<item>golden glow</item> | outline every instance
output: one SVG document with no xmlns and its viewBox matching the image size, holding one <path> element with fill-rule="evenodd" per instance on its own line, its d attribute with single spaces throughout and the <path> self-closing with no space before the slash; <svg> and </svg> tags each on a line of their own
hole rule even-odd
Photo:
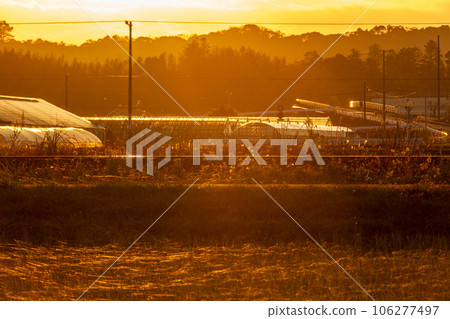
<svg viewBox="0 0 450 319">
<path fill-rule="evenodd" d="M 276 1 L 254 0 L 197 0 L 193 1 L 171 0 L 132 0 L 128 1 L 118 0 L 76 0 L 96 20 L 173 20 L 198 21 L 274 22 L 351 22 L 370 5 L 373 0 L 320 0 L 316 1 L 302 0 L 280 0 Z M 416 0 L 392 0 L 388 2 L 380 0 L 365 16 L 360 22 L 446 22 L 450 12 L 450 2 L 441 0 L 428 1 Z M 78 20 L 91 20 L 72 0 L 63 1 L 57 0 L 1 0 L 0 5 L 1 19 L 10 22 Z M 53 41 L 79 44 L 88 39 L 97 39 L 106 35 L 96 24 L 88 25 L 14 26 L 14 35 L 17 40 L 35 39 L 40 38 Z M 163 24 L 143 24 L 135 23 L 134 36 L 153 36 L 200 33 L 206 33 L 227 28 L 227 25 Z M 346 26 L 269 26 L 288 34 L 295 34 L 313 31 L 325 33 L 338 33 L 345 30 Z M 112 34 L 127 35 L 126 24 L 104 24 L 105 29 Z"/>
<path fill-rule="evenodd" d="M 196 117 L 192 118 L 184 116 L 173 116 L 151 117 L 145 117 L 133 116 L 133 121 L 146 121 L 169 122 L 178 122 L 182 121 L 189 122 L 235 122 L 252 124 L 255 120 L 264 123 L 278 123 L 279 121 L 278 117 L 247 117 L 243 116 L 225 117 Z M 292 117 L 286 117 L 284 124 L 304 124 L 308 121 L 317 125 L 331 125 L 330 119 L 328 116 L 320 117 L 301 117 L 296 116 Z M 105 116 L 101 117 L 82 117 L 89 121 L 119 121 L 124 122 L 128 120 L 128 116 L 114 116 L 108 117 Z"/>
</svg>

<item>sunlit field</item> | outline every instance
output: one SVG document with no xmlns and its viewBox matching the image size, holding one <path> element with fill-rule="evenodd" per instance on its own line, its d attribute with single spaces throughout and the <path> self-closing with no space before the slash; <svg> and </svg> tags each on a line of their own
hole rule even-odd
<svg viewBox="0 0 450 319">
<path fill-rule="evenodd" d="M 82 300 L 368 300 L 367 296 L 319 249 L 311 244 L 283 244 L 267 247 L 252 244 L 231 246 L 206 246 L 186 247 L 168 242 L 149 245 L 140 245 L 134 248 L 84 296 Z M 59 245 L 50 247 L 32 246 L 21 243 L 2 245 L 0 255 L 2 287 L 0 297 L 4 300 L 74 300 L 95 280 L 125 247 L 115 246 L 86 247 L 82 248 Z M 376 300 L 448 300 L 449 292 L 446 267 L 450 257 L 448 252 L 432 249 L 416 251 L 400 250 L 388 254 L 376 252 L 357 255 L 336 246 L 325 246 L 328 250 L 346 270 L 350 272 Z"/>
<path fill-rule="evenodd" d="M 14 0 L 0 4 L 0 301 L 379 301 L 450 301 L 450 28 L 441 17 L 450 10 L 450 1 L 434 1 L 433 7 L 422 1 L 318 1 L 124 1 L 84 0 L 58 4 L 54 0 L 28 1 Z M 268 316 L 281 316 L 289 309 L 277 306 L 268 308 Z M 429 311 L 413 307 L 411 314 L 430 315 Z M 390 314 L 392 306 L 382 307 L 378 314 Z M 209 315 L 199 305 L 195 315 Z"/>
<path fill-rule="evenodd" d="M 268 165 L 230 166 L 220 162 L 202 162 L 202 166 L 193 166 L 189 143 L 174 144 L 172 162 L 151 176 L 125 166 L 122 149 L 115 144 L 99 149 L 67 149 L 45 145 L 34 148 L 19 146 L 2 149 L 0 161 L 0 277 L 0 296 L 1 300 L 76 300 L 147 227 L 153 223 L 186 188 L 198 178 L 197 183 L 83 296 L 82 300 L 369 300 L 368 296 L 254 183 L 259 182 L 314 239 L 321 245 L 377 300 L 448 300 L 450 293 L 448 276 L 450 228 L 449 175 L 449 146 L 430 141 L 411 145 L 394 144 L 380 145 L 343 143 L 317 145 L 327 165 L 321 167 L 312 162 L 299 166 L 292 165 L 295 158 L 290 158 L 287 166 L 280 166 L 277 150 L 264 148 Z M 299 152 L 298 147 L 289 150 L 293 155 Z M 245 150 L 238 150 L 238 155 L 246 155 Z"/>
<path fill-rule="evenodd" d="M 199 185 L 193 188 L 154 225 L 149 231 L 82 299 L 89 300 L 368 300 L 368 298 L 344 272 L 315 245 L 289 217 L 256 186 Z M 110 183 L 96 186 L 32 186 L 4 185 L 0 194 L 2 205 L 0 209 L 1 236 L 0 255 L 1 298 L 5 300 L 74 300 L 182 193 L 186 186 L 159 186 L 124 183 Z M 449 237 L 449 217 L 448 186 L 368 186 L 362 185 L 266 186 L 267 191 L 377 300 L 447 300 L 450 294 L 447 272 L 450 259 L 448 251 Z"/>
</svg>

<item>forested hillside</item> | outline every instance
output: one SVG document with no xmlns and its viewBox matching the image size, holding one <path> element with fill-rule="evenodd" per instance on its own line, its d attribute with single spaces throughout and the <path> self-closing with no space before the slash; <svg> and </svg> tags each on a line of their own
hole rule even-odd
<svg viewBox="0 0 450 319">
<path fill-rule="evenodd" d="M 137 38 L 134 43 L 134 55 L 140 64 L 190 112 L 197 115 L 206 114 L 215 109 L 229 107 L 239 112 L 264 110 L 315 60 L 325 47 L 332 42 L 335 36 L 315 33 L 290 36 L 255 26 L 244 26 L 202 36 L 149 38 Z M 425 87 L 431 96 L 436 91 L 437 55 L 436 33 L 440 32 L 442 60 L 441 69 L 443 78 L 441 91 L 448 96 L 450 72 L 450 52 L 445 49 L 450 39 L 449 27 L 406 30 L 400 27 L 378 27 L 368 31 L 359 30 L 344 38 L 289 91 L 279 103 L 289 107 L 295 98 L 304 98 L 337 105 L 345 104 L 350 99 L 361 99 L 364 81 L 374 91 L 381 91 L 381 75 L 382 49 L 386 49 L 387 90 L 393 94 L 415 92 L 421 95 Z M 87 42 L 79 47 L 46 42 L 41 40 L 18 42 L 11 39 L 15 31 L 9 30 L 10 35 L 0 42 L 0 94 L 9 95 L 41 97 L 61 106 L 65 105 L 65 78 L 68 73 L 68 97 L 70 110 L 82 115 L 105 115 L 111 112 L 125 114 L 128 96 L 128 63 L 126 55 L 111 40 L 106 38 Z M 133 98 L 136 114 L 182 114 L 177 105 L 135 64 Z M 118 41 L 127 48 L 127 39 L 116 37 Z"/>
</svg>

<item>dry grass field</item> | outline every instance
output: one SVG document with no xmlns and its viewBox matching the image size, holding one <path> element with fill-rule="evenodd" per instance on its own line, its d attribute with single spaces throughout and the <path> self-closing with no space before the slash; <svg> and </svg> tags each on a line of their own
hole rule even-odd
<svg viewBox="0 0 450 319">
<path fill-rule="evenodd" d="M 173 243 L 167 242 L 154 245 L 139 245 L 131 250 L 84 296 L 82 300 L 368 300 L 367 296 L 317 247 L 311 244 L 286 244 L 264 247 L 249 244 L 229 247 L 215 246 L 183 247 Z M 63 245 L 51 247 L 33 246 L 21 243 L 13 245 L 2 245 L 0 249 L 0 279 L 2 283 L 0 297 L 4 300 L 74 300 L 88 287 L 125 248 L 117 246 L 86 247 L 80 248 Z M 448 251 L 430 249 L 422 251 L 399 250 L 388 254 L 372 252 L 355 256 L 351 251 L 333 246 L 325 247 L 350 274 L 377 300 L 448 300 L 450 293 L 447 270 L 450 259 Z"/>
<path fill-rule="evenodd" d="M 175 145 L 173 161 L 151 177 L 126 167 L 122 158 L 96 158 L 97 155 L 121 154 L 120 150 L 59 150 L 58 154 L 70 157 L 45 157 L 46 149 L 8 149 L 0 162 L 0 300 L 74 300 L 198 177 L 200 182 L 185 194 L 122 259 L 83 296 L 83 300 L 368 300 L 368 296 L 252 181 L 254 177 L 376 300 L 448 300 L 450 296 L 448 269 L 450 262 L 450 204 L 448 200 L 450 173 L 449 147 L 422 145 L 406 147 L 355 145 L 345 143 L 321 148 L 323 156 L 336 154 L 344 157 L 325 157 L 326 165 L 280 166 L 277 158 L 267 158 L 268 166 L 251 165 L 231 167 L 222 163 L 206 163 L 194 168 L 186 144 Z"/>
<path fill-rule="evenodd" d="M 368 300 L 367 296 L 256 186 L 200 185 L 191 189 L 82 299 L 88 300 Z M 75 300 L 167 207 L 187 186 L 163 186 L 128 184 L 107 184 L 92 186 L 3 186 L 0 195 L 1 204 L 0 211 L 0 300 Z M 342 185 L 292 186 L 266 185 L 267 189 L 294 218 L 314 236 L 347 271 L 377 300 L 447 300 L 450 296 L 448 269 L 450 263 L 449 242 L 448 187 Z"/>
</svg>

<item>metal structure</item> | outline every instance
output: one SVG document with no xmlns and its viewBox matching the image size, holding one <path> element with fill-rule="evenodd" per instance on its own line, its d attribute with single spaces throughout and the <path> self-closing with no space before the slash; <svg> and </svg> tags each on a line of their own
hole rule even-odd
<svg viewBox="0 0 450 319">
<path fill-rule="evenodd" d="M 302 138 L 312 137 L 343 138 L 354 135 L 353 130 L 343 127 L 333 126 L 329 117 L 294 117 L 284 118 L 282 122 L 276 117 L 267 117 L 261 118 L 255 123 L 256 117 L 199 117 L 195 118 L 172 116 L 166 116 L 164 117 L 133 117 L 133 128 L 137 131 L 146 128 L 150 128 L 161 133 L 168 135 L 178 140 L 197 138 L 211 139 L 216 138 Z M 87 120 L 104 125 L 111 131 L 122 132 L 127 122 L 127 117 L 123 116 L 115 117 L 86 117 Z"/>
<path fill-rule="evenodd" d="M 364 86 L 363 101 L 363 108 L 364 116 L 364 120 L 366 120 L 367 105 L 366 96 L 367 90 L 366 86 L 366 82 L 364 82 Z"/>
<path fill-rule="evenodd" d="M 296 101 L 293 107 L 294 108 L 299 108 L 318 109 L 331 109 L 332 107 L 331 105 L 317 102 L 308 100 L 300 99 L 296 99 Z"/>
<path fill-rule="evenodd" d="M 316 137 L 332 139 L 340 139 L 355 138 L 356 134 L 353 130 L 345 127 L 321 125 L 314 125 L 308 122 L 304 123 L 268 122 L 259 122 L 254 124 L 250 123 L 238 127 L 232 132 L 231 137 L 236 138 L 286 138 L 293 139 L 316 138 Z"/>
<path fill-rule="evenodd" d="M 128 116 L 129 132 L 129 136 L 133 135 L 132 134 L 132 67 L 133 63 L 132 52 L 132 21 L 125 21 L 125 24 L 129 26 L 129 68 L 128 99 Z"/>
<path fill-rule="evenodd" d="M 383 50 L 383 59 L 382 66 L 383 88 L 383 105 L 382 109 L 383 115 L 383 127 L 385 130 L 386 126 L 386 77 L 385 58 L 385 50 Z"/>
<path fill-rule="evenodd" d="M 383 112 L 384 111 L 388 113 L 398 114 L 399 113 L 399 109 L 397 106 L 379 103 L 365 101 L 365 107 L 367 110 Z M 349 102 L 349 107 L 352 108 L 356 108 L 360 107 L 361 103 L 361 101 L 355 101 L 353 100 Z M 383 120 L 385 121 L 385 117 Z"/>
<path fill-rule="evenodd" d="M 181 116 L 173 116 L 149 117 L 145 116 L 137 117 L 133 117 L 133 122 L 194 122 L 194 120 L 198 122 L 224 122 L 224 121 L 244 123 L 253 122 L 258 118 L 258 122 L 278 122 L 278 117 L 264 117 L 260 118 L 256 117 L 235 116 L 231 117 L 195 117 L 193 118 Z M 326 125 L 331 126 L 331 119 L 327 116 L 322 117 L 287 117 L 286 121 L 290 123 L 304 123 L 308 122 L 314 125 Z M 127 120 L 127 117 L 123 116 L 107 116 L 103 117 L 82 117 L 91 122 L 122 122 Z"/>
</svg>

